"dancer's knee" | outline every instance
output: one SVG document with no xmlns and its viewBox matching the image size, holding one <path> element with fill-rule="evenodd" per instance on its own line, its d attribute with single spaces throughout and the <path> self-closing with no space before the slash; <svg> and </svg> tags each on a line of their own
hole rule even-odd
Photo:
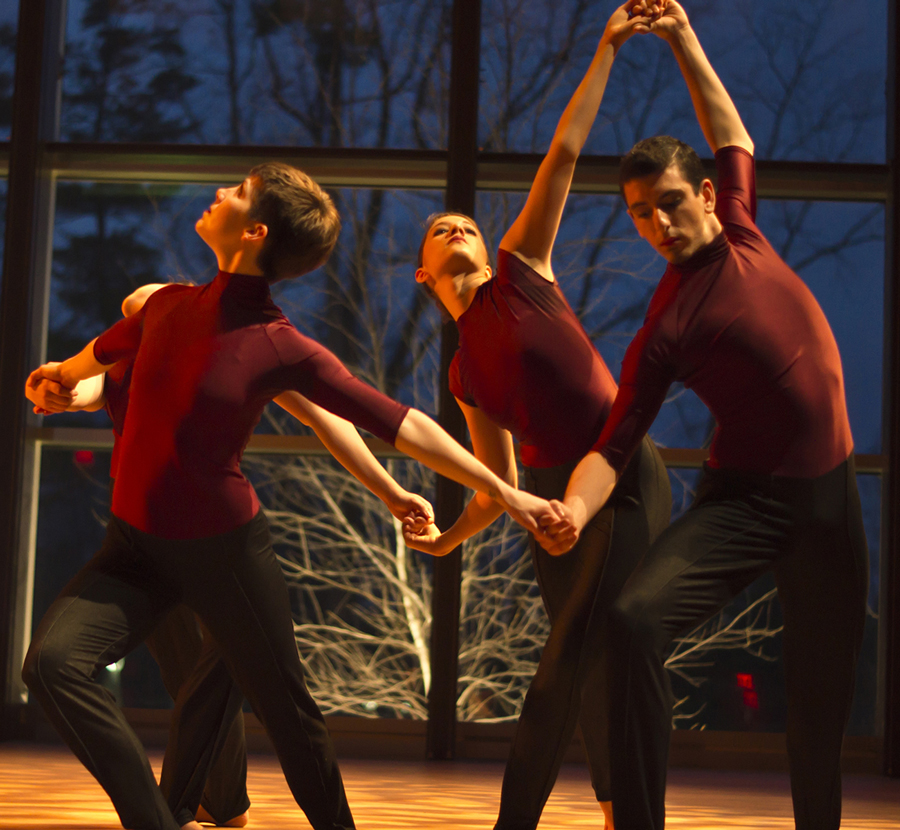
<svg viewBox="0 0 900 830">
<path fill-rule="evenodd" d="M 650 652 L 659 649 L 660 627 L 647 605 L 639 596 L 621 595 L 611 608 L 608 615 L 607 624 L 610 647 L 614 650 L 626 648 L 630 651 Z"/>
<path fill-rule="evenodd" d="M 40 695 L 43 690 L 61 684 L 67 675 L 71 673 L 71 668 L 67 662 L 67 651 L 58 644 L 45 640 L 34 640 L 27 652 L 22 671 L 22 678 L 29 690 L 34 694 Z"/>
</svg>

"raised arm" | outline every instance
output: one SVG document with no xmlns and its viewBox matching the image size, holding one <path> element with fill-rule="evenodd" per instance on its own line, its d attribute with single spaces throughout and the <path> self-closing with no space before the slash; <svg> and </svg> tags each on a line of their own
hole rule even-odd
<svg viewBox="0 0 900 830">
<path fill-rule="evenodd" d="M 668 42 L 672 49 L 687 84 L 699 123 L 706 139 L 714 153 L 724 146 L 738 146 L 753 154 L 754 145 L 730 96 L 708 60 L 682 6 L 674 0 L 668 0 L 661 16 L 650 24 L 650 30 Z"/>
<path fill-rule="evenodd" d="M 609 20 L 589 68 L 562 115 L 548 151 L 538 171 L 523 209 L 500 243 L 500 248 L 517 254 L 549 281 L 553 279 L 550 263 L 552 249 L 571 184 L 576 162 L 593 125 L 606 87 L 614 57 L 621 45 L 635 32 L 650 32 L 651 17 L 644 15 L 641 0 L 630 0 L 615 10 Z"/>
<path fill-rule="evenodd" d="M 407 521 L 410 527 L 416 528 L 432 523 L 434 518 L 432 506 L 427 500 L 402 488 L 387 472 L 375 457 L 354 426 L 349 422 L 327 411 L 296 392 L 286 392 L 273 399 L 276 403 L 300 421 L 313 429 L 326 448 L 344 467 L 385 504 L 391 513 L 398 519 Z"/>
<path fill-rule="evenodd" d="M 457 548 L 461 543 L 489 525 L 504 512 L 504 507 L 479 491 L 469 502 L 463 512 L 452 526 L 443 533 L 433 524 L 422 528 L 404 527 L 404 537 L 409 546 L 426 553 L 442 556 Z M 517 474 L 511 434 L 495 424 L 477 408 L 457 400 L 466 418 L 472 442 L 474 455 L 491 470 L 512 487 L 517 486 Z"/>
</svg>

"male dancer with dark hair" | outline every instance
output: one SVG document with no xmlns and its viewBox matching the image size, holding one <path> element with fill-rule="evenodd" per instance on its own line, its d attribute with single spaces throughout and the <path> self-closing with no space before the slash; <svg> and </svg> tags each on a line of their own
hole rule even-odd
<svg viewBox="0 0 900 830">
<path fill-rule="evenodd" d="M 670 383 L 680 381 L 697 393 L 716 418 L 717 430 L 692 508 L 658 537 L 611 609 L 604 644 L 612 699 L 611 738 L 613 813 L 617 830 L 659 830 L 664 826 L 666 769 L 671 728 L 672 695 L 662 657 L 672 639 L 710 617 L 764 572 L 774 570 L 784 615 L 784 660 L 788 702 L 787 740 L 797 830 L 838 830 L 841 810 L 840 759 L 843 731 L 848 721 L 863 627 L 867 587 L 867 550 L 855 477 L 840 358 L 832 332 L 812 293 L 779 257 L 755 225 L 756 202 L 752 142 L 728 94 L 708 62 L 680 4 L 670 0 L 650 29 L 669 43 L 687 83 L 701 127 L 715 155 L 719 180 L 717 192 L 690 147 L 666 136 L 639 142 L 622 162 L 621 189 L 636 229 L 669 263 L 623 364 L 618 395 L 597 444 L 573 472 L 565 497 L 578 529 L 601 507 L 658 412 Z M 562 553 L 578 534 L 564 530 L 551 551 Z"/>
<path fill-rule="evenodd" d="M 325 262 L 337 240 L 341 222 L 329 196 L 305 174 L 283 164 L 257 166 L 239 186 L 219 189 L 216 200 L 196 223 L 196 231 L 215 253 L 220 271 L 212 283 L 200 287 L 170 285 L 154 293 L 137 313 L 115 324 L 72 359 L 34 371 L 30 383 L 43 376 L 69 389 L 124 359 L 134 359 L 128 416 L 125 422 L 112 513 L 102 550 L 64 589 L 38 627 L 23 669 L 25 681 L 69 746 L 108 792 L 125 826 L 131 830 L 173 830 L 198 827 L 188 808 L 172 816 L 140 744 L 109 694 L 93 681 L 100 669 L 130 652 L 174 605 L 183 601 L 197 613 L 217 643 L 228 668 L 270 736 L 294 796 L 316 830 L 345 830 L 354 826 L 331 742 L 322 716 L 306 687 L 294 636 L 286 587 L 255 492 L 239 469 L 240 456 L 267 401 L 290 389 L 377 435 L 441 473 L 499 499 L 530 530 L 550 521 L 559 508 L 508 486 L 454 442 L 427 416 L 399 404 L 354 378 L 333 354 L 295 329 L 270 299 L 270 283 L 309 271 Z M 180 758 L 209 748 L 217 714 L 200 705 L 182 710 Z M 196 769 L 204 781 L 209 769 Z"/>
<path fill-rule="evenodd" d="M 182 603 L 170 610 L 144 641 L 159 666 L 164 686 L 176 705 L 172 717 L 172 749 L 177 745 L 181 710 L 196 685 L 204 687 L 197 704 L 220 714 L 211 745 L 213 761 L 205 784 L 194 772 L 193 767 L 167 750 L 163 763 L 160 786 L 174 814 L 195 803 L 202 789 L 196 819 L 226 827 L 243 827 L 248 823 L 247 762 L 242 712 L 243 695 L 230 676 L 214 642 L 190 608 Z M 295 392 L 284 392 L 273 401 L 311 429 L 340 463 L 379 498 L 397 520 L 415 518 L 421 523 L 433 522 L 433 510 L 427 500 L 400 487 L 372 454 L 353 425 L 315 405 Z M 81 382 L 72 391 L 42 377 L 35 386 L 26 386 L 26 396 L 35 406 L 35 412 L 46 415 L 67 411 L 94 411 L 104 407 L 113 424 L 114 443 L 110 466 L 110 492 L 114 489 L 121 440 L 127 411 L 133 359 L 117 362 L 103 375 Z M 131 293 L 121 304 L 125 318 L 138 312 L 149 297 L 167 284 L 148 284 Z"/>
</svg>

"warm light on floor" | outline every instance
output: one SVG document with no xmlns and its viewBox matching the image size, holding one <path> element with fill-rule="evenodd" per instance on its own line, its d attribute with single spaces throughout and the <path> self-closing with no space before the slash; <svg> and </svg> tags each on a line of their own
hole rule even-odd
<svg viewBox="0 0 900 830">
<path fill-rule="evenodd" d="M 466 762 L 433 763 L 361 761 L 347 760 L 341 763 L 348 796 L 359 830 L 438 830 L 490 830 L 496 817 L 503 764 Z M 4 830 L 119 830 L 118 818 L 100 787 L 68 751 L 60 747 L 0 743 L 0 827 Z M 727 773 L 676 770 L 670 775 L 667 827 L 700 830 L 793 828 L 787 776 L 767 773 Z M 292 798 L 273 755 L 254 755 L 250 757 L 248 786 L 252 802 L 248 830 L 309 827 Z M 900 830 L 900 781 L 881 778 L 849 776 L 845 778 L 844 830 Z M 590 789 L 585 767 L 566 766 L 544 812 L 539 830 L 563 830 L 602 827 L 601 814 Z M 151 758 L 158 774 L 161 758 L 157 753 Z"/>
</svg>

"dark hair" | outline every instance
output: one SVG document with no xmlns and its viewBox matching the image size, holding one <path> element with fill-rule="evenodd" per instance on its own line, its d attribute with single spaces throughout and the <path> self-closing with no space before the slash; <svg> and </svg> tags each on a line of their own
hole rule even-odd
<svg viewBox="0 0 900 830">
<path fill-rule="evenodd" d="M 621 159 L 619 177 L 620 191 L 624 198 L 624 185 L 629 181 L 651 175 L 661 175 L 671 164 L 676 164 L 683 178 L 692 185 L 695 194 L 699 193 L 701 184 L 706 177 L 702 163 L 694 149 L 678 139 L 665 135 L 648 138 L 640 141 Z"/>
<path fill-rule="evenodd" d="M 279 162 L 268 162 L 254 167 L 249 175 L 255 180 L 249 217 L 266 225 L 268 232 L 256 263 L 270 282 L 298 276 L 319 267 L 328 259 L 337 241 L 341 227 L 340 217 L 329 195 L 308 175 L 289 165 Z"/>
</svg>

